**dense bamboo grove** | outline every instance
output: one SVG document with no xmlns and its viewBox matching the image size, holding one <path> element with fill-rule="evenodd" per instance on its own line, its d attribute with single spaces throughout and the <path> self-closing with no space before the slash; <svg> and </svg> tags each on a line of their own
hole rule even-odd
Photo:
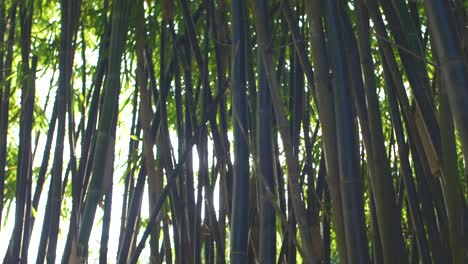
<svg viewBox="0 0 468 264">
<path fill-rule="evenodd" d="M 0 237 L 4 263 L 163 263 L 468 263 L 468 2 L 461 0 L 329 0 L 199 0 L 96 0 L 0 0 Z"/>
</svg>

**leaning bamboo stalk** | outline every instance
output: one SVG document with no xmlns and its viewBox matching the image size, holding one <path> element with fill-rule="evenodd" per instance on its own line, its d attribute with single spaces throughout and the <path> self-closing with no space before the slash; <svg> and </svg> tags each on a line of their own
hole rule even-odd
<svg viewBox="0 0 468 264">
<path fill-rule="evenodd" d="M 357 23 L 360 59 L 364 78 L 365 95 L 367 103 L 368 121 L 371 146 L 366 147 L 372 151 L 370 164 L 371 172 L 370 178 L 372 184 L 373 194 L 376 204 L 376 210 L 379 232 L 382 242 L 382 249 L 385 262 L 392 263 L 401 263 L 406 262 L 407 258 L 402 233 L 401 225 L 397 224 L 400 217 L 396 207 L 393 183 L 390 172 L 390 167 L 388 157 L 386 156 L 382 126 L 381 115 L 376 89 L 376 83 L 373 72 L 374 67 L 371 55 L 371 45 L 369 19 L 363 1 L 358 2 L 358 23 Z"/>
<path fill-rule="evenodd" d="M 336 136 L 336 126 L 334 114 L 333 95 L 329 75 L 329 65 L 325 43 L 325 37 L 323 32 L 322 15 L 324 12 L 321 1 L 315 0 L 311 1 L 306 1 L 306 9 L 308 16 L 311 45 L 311 56 L 313 61 L 315 72 L 315 89 L 318 107 L 318 113 L 323 132 L 324 150 L 327 172 L 327 182 L 330 193 L 333 210 L 332 219 L 335 231 L 339 257 L 341 262 L 346 263 L 346 246 L 344 228 L 340 187 L 339 182 L 337 146 L 335 138 Z"/>
<path fill-rule="evenodd" d="M 383 40 L 389 39 L 387 35 L 384 23 L 382 17 L 375 14 L 379 13 L 377 5 L 372 5 L 373 1 L 367 1 L 368 7 L 374 23 L 374 29 L 379 36 L 378 41 L 383 57 L 387 62 L 386 66 L 389 72 L 388 76 L 393 79 L 393 83 L 395 84 L 396 92 L 400 102 L 408 133 L 413 151 L 415 168 L 420 172 L 415 174 L 422 178 L 416 182 L 422 186 L 417 190 L 421 193 L 422 211 L 427 228 L 435 231 L 427 232 L 429 239 L 429 245 L 433 253 L 433 257 L 437 263 L 446 257 L 443 256 L 451 253 L 443 251 L 443 247 L 448 245 L 440 240 L 444 238 L 440 232 L 439 227 L 442 229 L 448 227 L 444 218 L 446 218 L 443 206 L 441 204 L 440 193 L 436 190 L 429 191 L 426 181 L 432 179 L 428 176 L 432 174 L 429 167 L 427 154 L 425 154 L 423 144 L 415 121 L 413 123 L 413 111 L 410 105 L 403 83 L 403 79 L 401 74 L 394 54 L 388 42 Z M 436 224 L 432 201 L 433 197 L 438 212 L 437 216 L 440 221 L 439 225 Z M 440 159 L 440 153 L 435 152 L 438 161 Z M 416 111 L 420 111 L 421 108 L 416 107 Z M 433 134 L 437 132 L 432 132 L 429 136 Z M 432 137 L 432 140 L 438 137 Z M 432 115 L 429 112 L 428 116 Z M 433 143 L 431 147 L 435 146 Z"/>
<path fill-rule="evenodd" d="M 382 63 L 384 70 L 383 74 L 385 78 L 387 93 L 390 109 L 390 114 L 396 139 L 398 146 L 398 152 L 400 159 L 400 171 L 407 194 L 408 208 L 410 215 L 410 220 L 413 226 L 416 238 L 415 239 L 417 244 L 419 256 L 423 263 L 426 263 L 431 261 L 428 243 L 424 229 L 424 224 L 419 206 L 419 199 L 414 182 L 410 165 L 409 152 L 408 144 L 405 142 L 403 126 L 398 108 L 398 100 L 396 96 L 394 80 L 390 76 L 386 60 L 382 57 Z"/>
<path fill-rule="evenodd" d="M 69 230 L 62 259 L 63 264 L 68 263 L 72 249 L 72 244 L 76 242 L 76 237 L 78 230 L 79 219 L 85 196 L 87 183 L 89 182 L 89 177 L 92 165 L 92 159 L 94 151 L 95 139 L 92 139 L 96 129 L 99 104 L 104 76 L 107 65 L 107 59 L 104 54 L 108 51 L 108 36 L 110 32 L 110 23 L 106 22 L 104 32 L 101 37 L 98 61 L 97 63 L 95 75 L 89 92 L 88 109 L 83 111 L 88 111 L 86 125 L 83 124 L 84 130 L 81 137 L 81 154 L 77 170 L 76 178 L 72 185 L 72 214 L 70 218 Z"/>
<path fill-rule="evenodd" d="M 421 145 L 421 143 L 416 133 L 416 128 L 414 122 L 408 122 L 411 116 L 409 103 L 406 95 L 402 90 L 403 84 L 400 72 L 397 67 L 395 58 L 392 54 L 388 45 L 380 41 L 379 44 L 383 63 L 384 75 L 389 89 L 386 91 L 389 95 L 391 109 L 397 107 L 396 104 L 397 100 L 395 99 L 395 103 L 392 103 L 392 96 L 398 97 L 401 107 L 401 111 L 405 121 L 405 123 L 409 137 L 412 137 L 412 157 L 417 160 L 414 162 L 415 166 L 413 167 L 417 168 L 416 164 L 422 163 L 418 159 L 425 159 L 420 153 L 416 153 L 416 147 L 413 145 Z M 418 189 L 418 194 L 420 194 L 422 207 L 421 211 L 423 215 L 423 219 L 428 230 L 429 245 L 433 258 L 437 261 L 441 258 L 439 253 L 440 243 L 439 234 L 434 224 L 435 220 L 431 207 L 430 202 L 426 194 L 428 192 L 424 186 Z M 396 133 L 403 133 L 395 124 Z M 404 160 L 402 163 L 402 168 L 408 170 Z M 396 116 L 398 112 L 397 110 L 390 110 L 393 111 L 392 116 Z M 401 153 L 402 159 L 406 158 L 407 153 Z M 404 146 L 403 142 L 398 143 L 402 146 L 402 151 Z M 380 22 L 374 24 L 379 28 Z M 421 186 L 421 181 L 416 182 Z M 419 171 L 415 174 L 419 175 Z"/>
<path fill-rule="evenodd" d="M 118 102 L 120 87 L 120 73 L 121 59 L 127 34 L 127 21 L 128 17 L 127 13 L 129 9 L 127 0 L 120 0 L 113 2 L 112 17 L 112 23 L 109 59 L 109 67 L 107 73 L 107 77 L 104 88 L 104 102 L 100 118 L 96 141 L 96 147 L 92 170 L 92 176 L 88 190 L 82 218 L 80 222 L 77 244 L 77 255 L 81 258 L 81 262 L 86 255 L 87 247 L 98 203 L 103 193 L 107 193 L 101 189 L 105 186 L 105 160 L 108 155 L 114 155 L 108 151 L 112 134 L 111 131 L 113 117 L 118 114 L 115 112 Z"/>
<path fill-rule="evenodd" d="M 267 22 L 266 13 L 267 13 L 266 6 L 264 10 L 259 9 L 260 5 L 257 1 L 254 5 L 254 9 L 256 20 L 257 43 L 264 46 L 263 54 L 262 54 L 273 104 L 276 120 L 283 144 L 285 150 L 289 181 L 288 182 L 292 203 L 298 223 L 303 245 L 303 248 L 308 248 L 304 252 L 303 258 L 305 263 L 319 263 L 323 255 L 323 242 L 318 230 L 313 229 L 309 224 L 308 216 L 301 198 L 302 189 L 299 185 L 299 165 L 297 160 L 293 154 L 291 138 L 288 122 L 285 115 L 282 102 L 279 93 L 279 85 L 275 75 L 274 65 L 268 31 L 266 26 Z"/>
<path fill-rule="evenodd" d="M 418 109 L 421 113 L 423 118 L 424 130 L 428 135 L 430 144 L 429 145 L 431 151 L 440 159 L 439 154 L 441 150 L 440 143 L 440 133 L 438 123 L 435 114 L 434 108 L 431 104 L 428 90 L 429 84 L 428 73 L 426 63 L 422 58 L 424 58 L 424 52 L 420 37 L 418 34 L 413 21 L 410 17 L 405 2 L 401 0 L 380 0 L 383 11 L 388 21 L 388 25 L 394 38 L 399 47 L 405 47 L 405 49 L 400 48 L 398 49 L 402 64 L 407 74 L 408 82 L 409 80 L 417 105 Z M 378 16 L 378 12 L 373 8 L 369 10 L 373 16 Z"/>
<path fill-rule="evenodd" d="M 38 206 L 46 176 L 46 173 L 48 169 L 50 154 L 52 147 L 52 142 L 54 137 L 54 133 L 56 125 L 57 116 L 55 104 L 54 104 L 48 130 L 47 137 L 44 149 L 42 162 L 37 179 L 36 186 L 32 201 L 32 208 L 37 211 Z M 31 233 L 36 219 L 34 215 L 31 220 L 30 231 Z"/>
</svg>

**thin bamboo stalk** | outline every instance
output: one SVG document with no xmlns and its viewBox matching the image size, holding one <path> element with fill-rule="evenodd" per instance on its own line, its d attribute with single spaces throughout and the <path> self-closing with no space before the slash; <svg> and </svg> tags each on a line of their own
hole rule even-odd
<svg viewBox="0 0 468 264">
<path fill-rule="evenodd" d="M 382 62 L 384 70 L 384 74 L 387 85 L 388 92 L 387 92 L 390 108 L 390 113 L 398 147 L 398 151 L 400 159 L 400 171 L 407 194 L 408 210 L 410 213 L 410 219 L 415 230 L 416 238 L 415 238 L 418 248 L 419 258 L 425 263 L 430 262 L 431 261 L 428 243 L 424 230 L 424 224 L 419 206 L 419 199 L 414 182 L 410 165 L 409 152 L 408 146 L 404 138 L 404 133 L 403 126 L 398 109 L 398 99 L 396 98 L 395 85 L 389 74 L 389 70 L 385 58 L 382 58 Z"/>
</svg>

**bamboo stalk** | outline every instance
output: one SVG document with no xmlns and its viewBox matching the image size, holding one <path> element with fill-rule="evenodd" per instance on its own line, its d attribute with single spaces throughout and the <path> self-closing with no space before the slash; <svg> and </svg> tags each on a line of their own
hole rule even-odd
<svg viewBox="0 0 468 264">
<path fill-rule="evenodd" d="M 96 147 L 93 164 L 91 182 L 87 194 L 86 202 L 84 206 L 83 216 L 80 222 L 79 232 L 78 230 L 77 251 L 78 255 L 81 259 L 86 256 L 88 242 L 92 227 L 97 205 L 102 193 L 103 181 L 105 169 L 104 164 L 104 159 L 109 155 L 107 151 L 111 134 L 111 124 L 117 114 L 114 112 L 118 103 L 118 99 L 120 88 L 120 72 L 121 58 L 127 33 L 128 4 L 128 0 L 121 0 L 113 2 L 112 19 L 112 24 L 109 54 L 109 67 L 107 73 L 107 78 L 104 87 L 104 104 L 99 122 L 99 126 L 96 138 Z"/>
<path fill-rule="evenodd" d="M 232 83 L 231 87 L 232 93 L 232 112 L 234 139 L 234 162 L 233 193 L 231 223 L 231 263 L 238 264 L 247 262 L 248 256 L 248 236 L 249 226 L 248 222 L 249 202 L 249 150 L 248 146 L 249 134 L 246 89 L 246 79 L 245 72 L 246 62 L 245 58 L 246 54 L 246 47 L 244 31 L 245 29 L 245 1 L 241 0 L 231 1 L 232 26 L 232 56 L 233 60 L 232 71 Z"/>
<path fill-rule="evenodd" d="M 272 118 L 273 120 L 271 98 L 268 87 L 268 82 L 262 58 L 262 52 L 260 49 L 258 57 L 258 64 L 259 80 L 257 100 L 257 159 L 256 163 L 257 167 L 257 183 L 260 190 L 258 194 L 260 207 L 259 210 L 260 217 L 259 260 L 260 263 L 274 263 L 276 259 L 276 237 L 275 214 L 272 202 L 266 198 L 266 192 L 275 193 L 275 183 L 273 165 L 273 159 Z M 265 5 L 266 1 L 262 1 L 258 4 Z M 259 49 L 264 48 L 260 45 Z"/>
<path fill-rule="evenodd" d="M 16 263 L 24 256 L 22 252 L 24 240 L 23 239 L 24 234 L 29 235 L 29 229 L 24 224 L 29 222 L 28 208 L 30 205 L 30 200 L 28 182 L 32 175 L 31 167 L 32 165 L 32 154 L 31 139 L 32 127 L 34 120 L 33 112 L 35 95 L 34 76 L 34 70 L 29 59 L 31 44 L 31 37 L 32 15 L 34 6 L 32 2 L 20 3 L 20 22 L 21 30 L 20 34 L 21 42 L 21 73 L 19 82 L 21 86 L 21 106 L 22 110 L 19 119 L 20 126 L 19 135 L 19 142 L 17 164 L 16 187 L 15 199 L 16 203 L 14 228 L 8 249 L 5 259 L 6 262 Z"/>
<path fill-rule="evenodd" d="M 321 122 L 323 133 L 323 141 L 325 158 L 327 170 L 327 184 L 329 188 L 333 210 L 332 219 L 336 236 L 339 256 L 341 262 L 347 263 L 346 252 L 346 247 L 342 207 L 340 186 L 339 181 L 337 147 L 335 138 L 336 136 L 336 128 L 333 99 L 333 93 L 329 76 L 329 61 L 326 50 L 322 19 L 324 15 L 324 8 L 320 1 L 313 1 L 306 1 L 306 9 L 308 16 L 309 26 L 309 30 L 311 41 L 311 54 L 315 69 L 315 83 L 319 118 Z"/>
<path fill-rule="evenodd" d="M 357 23 L 359 47 L 359 52 L 365 84 L 364 84 L 367 106 L 370 140 L 370 146 L 366 148 L 371 160 L 369 162 L 371 176 L 370 177 L 376 206 L 375 206 L 384 259 L 389 263 L 404 263 L 407 259 L 402 233 L 401 225 L 397 224 L 400 217 L 396 207 L 392 178 L 390 172 L 390 164 L 385 152 L 384 137 L 383 137 L 381 116 L 373 71 L 374 67 L 371 55 L 371 46 L 369 20 L 363 1 L 357 4 L 358 10 L 356 16 L 359 18 Z"/>
<path fill-rule="evenodd" d="M 293 154 L 291 138 L 289 128 L 282 105 L 281 99 L 279 93 L 279 87 L 273 67 L 274 64 L 272 59 L 271 48 L 269 42 L 268 31 L 266 26 L 267 22 L 265 14 L 267 10 L 260 10 L 260 5 L 256 4 L 254 10 L 256 18 L 256 23 L 259 45 L 266 45 L 262 54 L 273 104 L 277 123 L 281 136 L 285 152 L 288 171 L 288 185 L 290 188 L 292 203 L 297 219 L 302 240 L 303 247 L 309 249 L 304 251 L 303 259 L 305 263 L 318 263 L 321 259 L 323 255 L 323 242 L 318 231 L 312 228 L 308 222 L 308 217 L 305 210 L 304 205 L 301 200 L 301 189 L 299 185 L 299 165 Z"/>
<path fill-rule="evenodd" d="M 328 26 L 328 36 L 330 44 L 330 50 L 334 53 L 331 57 L 331 68 L 333 72 L 333 77 L 332 82 L 335 94 L 334 95 L 336 126 L 336 136 L 338 148 L 338 160 L 340 176 L 340 186 L 342 191 L 343 213 L 346 236 L 347 252 L 347 259 L 349 263 L 369 263 L 369 258 L 367 244 L 367 238 L 364 231 L 364 222 L 362 194 L 362 181 L 359 177 L 359 166 L 356 158 L 357 144 L 355 128 L 355 118 L 351 104 L 349 100 L 350 94 L 346 72 L 346 64 L 344 52 L 343 40 L 341 36 L 343 29 L 339 25 L 337 8 L 335 4 L 327 2 L 326 6 L 326 10 Z"/>
<path fill-rule="evenodd" d="M 16 20 L 17 2 L 15 1 L 10 8 L 8 13 L 9 15 L 8 20 L 9 18 L 8 38 L 5 44 L 6 54 L 5 61 L 3 65 L 2 85 L 0 89 L 2 92 L 1 100 L 0 123 L 0 202 L 0 224 L 2 220 L 3 210 L 3 204 L 5 189 L 6 170 L 5 169 L 6 165 L 8 140 L 8 128 L 9 120 L 8 116 L 10 111 L 11 81 L 8 81 L 6 78 L 11 75 L 12 69 L 14 38 L 16 27 Z M 1 231 L 1 224 L 0 229 Z"/>
<path fill-rule="evenodd" d="M 437 1 L 431 0 L 425 2 L 425 8 L 429 22 L 429 28 L 431 32 L 436 56 L 437 56 L 444 86 L 442 89 L 447 96 L 450 109 L 462 144 L 462 148 L 465 162 L 465 167 L 468 160 L 468 111 L 466 105 L 466 101 L 468 98 L 468 76 L 467 62 L 462 52 L 448 8 L 448 4 L 443 1 Z M 463 216 L 459 213 L 463 211 L 463 202 L 459 187 L 459 181 L 455 171 L 453 171 L 453 162 L 450 167 L 446 162 L 450 162 L 450 153 L 454 152 L 449 150 L 451 144 L 449 142 L 450 124 L 448 120 L 444 121 L 449 127 L 449 131 L 444 131 L 443 143 L 443 152 L 448 155 L 443 161 L 449 172 L 445 171 L 443 178 L 442 184 L 446 206 L 448 213 L 450 233 L 450 246 L 452 250 L 453 263 L 461 263 L 467 260 L 466 249 L 466 244 L 464 247 L 463 228 Z M 442 111 L 447 113 L 446 104 L 442 104 Z M 442 98 L 442 102 L 445 102 L 445 98 Z M 450 116 L 446 114 L 446 119 Z"/>
</svg>

